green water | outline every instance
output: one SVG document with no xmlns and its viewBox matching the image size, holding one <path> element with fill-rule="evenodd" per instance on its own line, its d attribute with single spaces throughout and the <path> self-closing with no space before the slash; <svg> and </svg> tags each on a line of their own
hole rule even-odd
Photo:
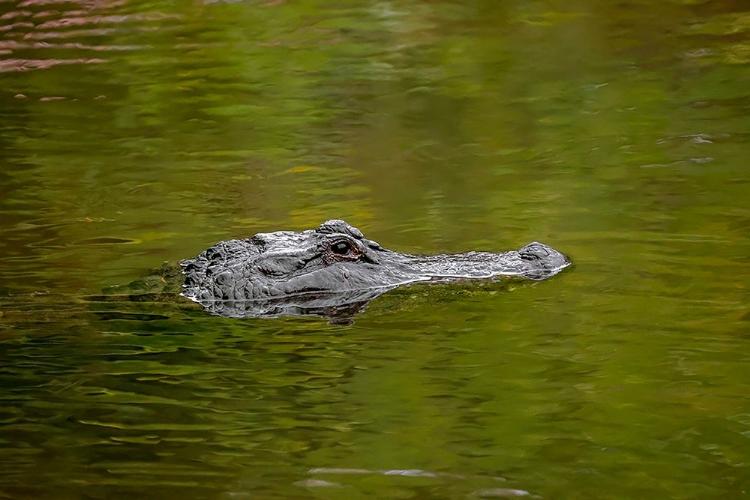
<svg viewBox="0 0 750 500">
<path fill-rule="evenodd" d="M 23 499 L 349 499 L 564 498 L 734 499 L 750 497 L 750 6 L 739 0 L 438 2 L 68 1 L 2 0 L 0 4 L 0 498 Z M 532 284 L 405 288 L 386 293 L 346 327 L 314 318 L 222 319 L 187 301 L 97 302 L 86 299 L 104 288 L 142 278 L 161 263 L 193 256 L 218 240 L 281 229 L 309 229 L 330 218 L 343 218 L 389 249 L 417 253 L 516 249 L 535 239 L 566 252 L 576 267 L 550 280 Z"/>
</svg>

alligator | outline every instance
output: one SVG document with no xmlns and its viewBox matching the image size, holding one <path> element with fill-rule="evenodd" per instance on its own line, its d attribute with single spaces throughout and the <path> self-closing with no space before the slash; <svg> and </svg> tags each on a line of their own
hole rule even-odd
<svg viewBox="0 0 750 500">
<path fill-rule="evenodd" d="M 184 283 L 181 295 L 200 304 L 210 313 L 230 317 L 308 315 L 349 317 L 364 309 L 371 300 L 386 292 L 402 285 L 419 282 L 443 283 L 467 280 L 490 280 L 509 277 L 538 281 L 554 276 L 572 263 L 565 255 L 545 244 L 532 242 L 518 250 L 497 253 L 473 251 L 459 254 L 415 255 L 392 251 L 365 237 L 361 231 L 342 220 L 333 219 L 325 222 L 314 230 L 259 233 L 250 238 L 221 241 L 193 258 L 181 262 Z"/>
</svg>

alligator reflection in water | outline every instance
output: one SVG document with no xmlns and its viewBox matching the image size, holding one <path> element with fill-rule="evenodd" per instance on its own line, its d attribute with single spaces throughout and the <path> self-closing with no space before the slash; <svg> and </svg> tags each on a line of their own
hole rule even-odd
<svg viewBox="0 0 750 500">
<path fill-rule="evenodd" d="M 424 256 L 404 254 L 385 249 L 375 242 L 364 237 L 360 230 L 341 220 L 329 220 L 316 229 L 299 232 L 283 231 L 256 234 L 253 238 L 219 242 L 196 257 L 181 262 L 185 279 L 182 295 L 202 305 L 208 312 L 227 317 L 271 317 L 293 315 L 315 315 L 333 318 L 348 318 L 363 310 L 370 301 L 384 293 L 403 284 L 418 282 L 451 282 L 460 280 L 511 277 L 540 280 L 553 276 L 571 264 L 569 259 L 558 251 L 544 244 L 533 242 L 518 250 L 498 253 L 472 252 L 460 254 Z"/>
</svg>

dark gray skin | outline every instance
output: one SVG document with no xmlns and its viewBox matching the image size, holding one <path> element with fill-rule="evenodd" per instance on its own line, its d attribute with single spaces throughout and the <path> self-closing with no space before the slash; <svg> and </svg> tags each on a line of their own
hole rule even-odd
<svg viewBox="0 0 750 500">
<path fill-rule="evenodd" d="M 181 262 L 185 279 L 182 295 L 201 304 L 210 312 L 232 317 L 310 314 L 329 316 L 341 309 L 356 314 L 373 298 L 400 285 L 417 282 L 447 282 L 460 280 L 511 277 L 541 280 L 551 277 L 570 265 L 569 259 L 558 251 L 544 244 L 533 242 L 518 250 L 499 253 L 481 252 L 426 256 L 404 254 L 385 249 L 375 242 L 364 237 L 360 230 L 341 220 L 329 220 L 316 229 L 300 232 L 282 231 L 258 234 L 248 239 L 219 242 L 196 257 Z"/>
</svg>

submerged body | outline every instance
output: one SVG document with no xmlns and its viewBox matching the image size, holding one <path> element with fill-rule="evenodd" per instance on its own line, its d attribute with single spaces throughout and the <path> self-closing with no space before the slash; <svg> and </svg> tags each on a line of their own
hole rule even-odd
<svg viewBox="0 0 750 500">
<path fill-rule="evenodd" d="M 182 295 L 201 304 L 214 313 L 230 316 L 249 316 L 290 314 L 289 310 L 320 302 L 324 308 L 333 296 L 337 305 L 345 297 L 344 304 L 366 302 L 391 289 L 403 284 L 425 281 L 443 282 L 466 279 L 483 279 L 512 276 L 535 280 L 551 277 L 570 265 L 569 259 L 558 251 L 544 244 L 533 242 L 518 250 L 498 253 L 482 252 L 427 256 L 405 254 L 385 249 L 375 242 L 364 237 L 358 229 L 341 220 L 329 220 L 316 229 L 299 232 L 284 231 L 257 234 L 251 238 L 219 242 L 196 257 L 182 262 L 185 279 Z"/>
</svg>

